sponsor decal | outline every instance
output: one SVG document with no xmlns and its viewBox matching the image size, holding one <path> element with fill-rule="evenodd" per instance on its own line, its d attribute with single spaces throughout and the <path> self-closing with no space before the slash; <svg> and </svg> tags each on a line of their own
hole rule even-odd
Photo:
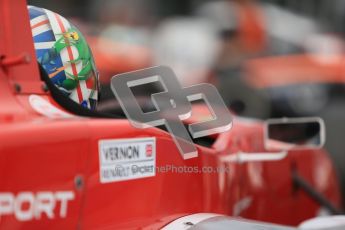
<svg viewBox="0 0 345 230">
<path fill-rule="evenodd" d="M 146 147 L 146 156 L 150 157 L 152 154 L 152 144 L 147 144 Z"/>
<path fill-rule="evenodd" d="M 100 179 L 101 183 L 105 183 L 129 180 L 150 177 L 155 176 L 155 169 L 156 149 L 155 138 L 134 138 L 132 139 L 123 139 L 101 140 L 99 142 Z"/>
<path fill-rule="evenodd" d="M 45 217 L 49 219 L 62 218 L 67 218 L 68 205 L 75 197 L 74 191 L 58 191 L 54 192 L 46 191 L 32 192 L 26 191 L 24 192 L 20 192 L 16 194 L 8 192 L 0 192 L 0 218 L 7 215 L 13 215 L 19 221 L 24 221 L 39 220 Z"/>
</svg>

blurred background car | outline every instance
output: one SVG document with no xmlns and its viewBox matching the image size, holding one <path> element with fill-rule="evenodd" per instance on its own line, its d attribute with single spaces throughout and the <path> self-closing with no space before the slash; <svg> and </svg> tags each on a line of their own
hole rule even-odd
<svg viewBox="0 0 345 230">
<path fill-rule="evenodd" d="M 345 202 L 345 143 L 341 138 L 345 130 L 345 80 L 344 43 L 345 1 L 339 0 L 328 1 L 316 0 L 257 0 L 125 0 L 61 0 L 57 1 L 29 0 L 29 4 L 47 8 L 60 13 L 72 20 L 87 37 L 98 67 L 102 84 L 102 95 L 98 110 L 116 112 L 120 108 L 110 90 L 109 83 L 112 76 L 120 73 L 157 65 L 168 65 L 173 69 L 184 86 L 205 82 L 215 84 L 229 108 L 238 115 L 263 119 L 274 117 L 285 117 L 320 116 L 325 120 L 327 131 L 326 147 L 338 171 L 338 175 Z M 156 85 L 140 89 L 137 93 L 145 98 L 160 90 Z"/>
</svg>

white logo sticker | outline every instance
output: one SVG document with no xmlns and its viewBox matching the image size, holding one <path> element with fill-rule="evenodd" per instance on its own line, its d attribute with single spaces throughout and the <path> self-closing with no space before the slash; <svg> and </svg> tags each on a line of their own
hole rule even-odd
<svg viewBox="0 0 345 230">
<path fill-rule="evenodd" d="M 59 191 L 55 192 L 47 191 L 39 191 L 35 193 L 27 191 L 28 192 L 20 192 L 16 195 L 12 193 L 8 192 L 0 192 L 0 217 L 7 215 L 13 215 L 19 221 L 29 221 L 34 219 L 39 220 L 43 217 L 47 217 L 48 219 L 61 218 L 66 218 L 69 203 L 74 200 L 75 196 L 74 191 Z"/>
<path fill-rule="evenodd" d="M 42 97 L 37 95 L 30 95 L 29 98 L 29 102 L 33 109 L 38 113 L 44 116 L 55 119 L 66 118 L 72 118 L 77 117 L 73 115 L 63 111 L 52 104 L 48 101 Z"/>
<path fill-rule="evenodd" d="M 131 139 L 124 139 L 102 140 L 99 141 L 100 178 L 101 183 L 105 183 L 135 179 L 155 176 L 156 154 L 156 147 L 155 138 L 135 138 Z"/>
</svg>

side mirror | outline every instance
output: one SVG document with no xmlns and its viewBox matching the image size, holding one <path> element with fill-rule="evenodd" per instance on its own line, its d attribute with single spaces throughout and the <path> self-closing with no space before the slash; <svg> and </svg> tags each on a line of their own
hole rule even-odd
<svg viewBox="0 0 345 230">
<path fill-rule="evenodd" d="M 303 149 L 316 149 L 320 148 L 324 145 L 325 141 L 325 126 L 324 122 L 321 118 L 315 117 L 308 118 L 293 118 L 271 119 L 267 120 L 265 124 L 264 137 L 265 148 L 268 150 L 280 150 Z"/>
</svg>

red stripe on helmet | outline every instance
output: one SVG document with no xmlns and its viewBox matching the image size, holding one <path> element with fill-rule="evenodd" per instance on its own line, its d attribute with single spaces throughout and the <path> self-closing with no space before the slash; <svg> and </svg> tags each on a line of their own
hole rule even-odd
<svg viewBox="0 0 345 230">
<path fill-rule="evenodd" d="M 31 25 L 31 29 L 33 29 L 45 24 L 46 24 L 50 21 L 48 19 L 43 21 L 42 21 L 32 26 Z"/>
<path fill-rule="evenodd" d="M 54 15 L 57 21 L 62 32 L 62 33 L 66 33 L 66 28 L 64 26 L 60 17 L 61 16 L 55 13 L 54 14 Z M 77 91 L 79 102 L 81 102 L 83 101 L 83 97 L 81 89 L 79 83 L 77 85 Z M 68 55 L 70 60 L 70 61 L 74 60 L 73 54 L 71 46 L 67 46 Z M 71 63 L 72 71 L 74 76 L 77 76 L 78 74 L 77 70 L 76 65 L 75 63 Z M 79 81 L 78 79 L 75 80 Z M 67 40 L 66 42 L 68 42 Z"/>
</svg>

